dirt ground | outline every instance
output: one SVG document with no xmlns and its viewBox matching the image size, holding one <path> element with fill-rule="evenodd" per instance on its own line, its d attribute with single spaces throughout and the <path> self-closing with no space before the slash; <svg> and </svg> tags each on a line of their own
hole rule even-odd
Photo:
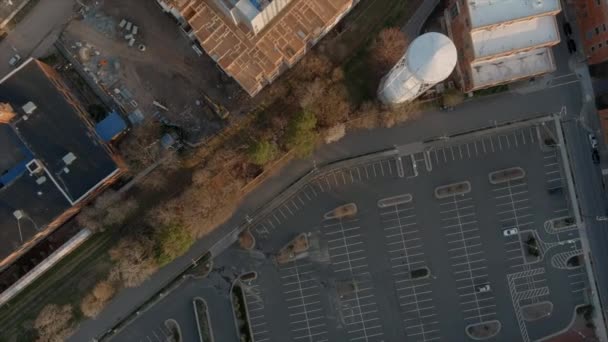
<svg viewBox="0 0 608 342">
<path fill-rule="evenodd" d="M 84 69 L 119 102 L 126 113 L 140 110 L 144 116 L 164 120 L 185 130 L 188 140 L 195 143 L 215 133 L 226 123 L 214 114 L 210 107 L 205 105 L 205 95 L 215 103 L 227 109 L 235 116 L 248 111 L 251 101 L 235 82 L 225 75 L 207 55 L 198 56 L 191 47 L 192 43 L 181 31 L 176 22 L 153 1 L 145 0 L 100 0 L 88 2 L 82 17 L 71 21 L 60 39 L 69 51 L 80 60 Z M 139 27 L 131 48 L 124 36 L 130 33 L 118 25 L 124 19 Z M 145 47 L 145 52 L 137 49 L 142 43 Z M 162 106 L 153 105 L 154 100 Z"/>
</svg>

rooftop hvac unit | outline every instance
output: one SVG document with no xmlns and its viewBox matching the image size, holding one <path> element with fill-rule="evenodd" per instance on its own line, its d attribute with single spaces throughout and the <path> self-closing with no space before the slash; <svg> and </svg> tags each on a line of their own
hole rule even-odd
<svg viewBox="0 0 608 342">
<path fill-rule="evenodd" d="M 23 105 L 22 108 L 26 115 L 31 115 L 37 108 L 37 106 L 32 102 L 30 101 Z"/>
</svg>

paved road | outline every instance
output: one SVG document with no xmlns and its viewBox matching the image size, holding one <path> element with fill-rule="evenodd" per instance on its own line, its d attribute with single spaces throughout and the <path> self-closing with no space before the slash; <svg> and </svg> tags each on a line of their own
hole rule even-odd
<svg viewBox="0 0 608 342">
<path fill-rule="evenodd" d="M 507 121 L 560 111 L 564 105 L 570 113 L 579 113 L 581 106 L 580 84 L 556 81 L 550 88 L 527 94 L 504 93 L 465 103 L 452 112 L 430 112 L 412 123 L 399 127 L 354 133 L 337 143 L 326 147 L 314 155 L 313 159 L 320 164 L 354 155 L 421 140 L 433 135 L 437 136 L 490 125 L 495 121 Z M 146 299 L 190 262 L 192 258 L 198 256 L 208 249 L 212 244 L 242 221 L 247 213 L 251 213 L 262 203 L 266 202 L 312 166 L 311 159 L 293 163 L 248 197 L 233 218 L 206 239 L 197 242 L 188 254 L 164 268 L 139 288 L 126 290 L 120 293 L 96 320 L 85 321 L 71 340 L 76 341 L 88 341 L 110 327 L 134 307 Z M 24 58 L 30 55 L 39 56 L 52 42 L 72 14 L 75 0 L 42 0 L 0 45 L 0 76 L 10 72 L 7 62 L 16 49 Z M 571 150 L 577 153 L 573 161 L 582 166 L 575 169 L 577 182 L 585 195 L 580 204 L 594 215 L 603 208 L 603 196 L 598 193 L 600 183 L 597 169 L 589 162 L 590 158 L 583 134 L 579 132 L 578 137 L 568 138 L 574 145 Z M 589 229 L 596 247 L 603 241 L 608 241 L 608 232 L 600 226 Z M 571 73 L 563 63 L 568 59 L 562 47 L 557 56 L 559 67 L 558 76 Z M 596 265 L 602 263 L 604 271 L 608 269 L 608 254 L 600 261 L 596 253 Z M 601 284 L 608 284 L 608 271 L 601 273 Z"/>
<path fill-rule="evenodd" d="M 414 14 L 407 24 L 402 27 L 402 31 L 405 32 L 406 36 L 413 40 L 413 39 L 419 35 L 423 25 L 435 9 L 440 2 L 440 0 L 425 0 L 419 7 Z"/>
<path fill-rule="evenodd" d="M 8 35 L 0 44 L 0 77 L 3 77 L 13 69 L 7 64 L 10 57 L 14 55 L 16 50 L 24 59 L 30 56 L 39 57 L 43 55 L 57 38 L 63 26 L 70 18 L 73 14 L 73 10 L 76 3 L 76 0 L 41 0 L 28 14 Z"/>
</svg>

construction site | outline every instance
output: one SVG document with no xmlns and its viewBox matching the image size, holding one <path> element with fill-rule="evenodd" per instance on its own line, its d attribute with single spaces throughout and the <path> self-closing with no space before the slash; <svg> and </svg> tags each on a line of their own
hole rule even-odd
<svg viewBox="0 0 608 342">
<path fill-rule="evenodd" d="M 128 1 L 107 0 L 92 2 L 80 10 L 80 15 L 69 23 L 56 45 L 59 51 L 76 71 L 101 92 L 100 96 L 107 106 L 116 105 L 135 127 L 149 119 L 179 129 L 187 143 L 196 144 L 204 141 L 225 126 L 229 118 L 248 111 L 251 101 L 238 85 L 223 73 L 207 55 L 199 53 L 193 48 L 193 44 L 169 16 L 165 15 L 155 3 L 150 1 Z"/>
</svg>

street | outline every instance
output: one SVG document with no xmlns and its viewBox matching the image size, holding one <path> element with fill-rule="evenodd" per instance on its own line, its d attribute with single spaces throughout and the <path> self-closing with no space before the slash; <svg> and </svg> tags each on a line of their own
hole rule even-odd
<svg viewBox="0 0 608 342">
<path fill-rule="evenodd" d="M 24 60 L 30 57 L 42 57 L 45 53 L 58 37 L 64 24 L 72 17 L 74 8 L 76 4 L 76 0 L 40 0 L 39 2 L 15 28 L 9 32 L 8 36 L 0 42 L 0 78 L 9 73 L 13 69 L 7 62 L 17 52 Z"/>
</svg>

